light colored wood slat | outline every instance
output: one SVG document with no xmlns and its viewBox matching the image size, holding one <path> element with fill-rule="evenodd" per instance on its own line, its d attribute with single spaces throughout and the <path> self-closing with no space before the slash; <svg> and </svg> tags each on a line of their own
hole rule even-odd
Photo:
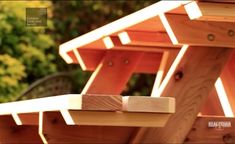
<svg viewBox="0 0 235 144">
<path fill-rule="evenodd" d="M 235 36 L 233 36 L 233 31 L 235 31 L 235 24 L 230 22 L 222 22 L 200 21 L 195 21 L 189 20 L 189 18 L 185 15 L 181 15 L 167 14 L 163 15 L 162 13 L 161 18 L 163 23 L 173 43 L 177 45 L 181 45 L 186 44 L 194 46 L 202 46 L 223 47 L 229 47 L 233 48 L 235 44 Z"/>
<path fill-rule="evenodd" d="M 173 47 L 173 45 L 167 33 L 165 32 L 154 32 L 136 31 L 125 31 L 120 33 L 119 32 L 118 36 L 120 39 L 122 44 L 124 45 L 128 45 L 145 46 L 155 46 L 153 47 L 160 46 Z"/>
<path fill-rule="evenodd" d="M 209 93 L 213 87 L 215 82 L 217 78 L 220 74 L 226 61 L 227 61 L 232 51 L 231 49 L 221 48 L 199 47 L 188 47 L 184 53 L 179 53 L 183 55 L 178 62 L 175 61 L 172 66 L 162 84 L 160 87 L 160 92 L 161 96 L 171 96 L 176 98 L 176 112 L 170 117 L 165 126 L 164 129 L 148 129 L 144 136 L 142 140 L 143 143 L 182 143 L 194 122 L 200 109 L 202 104 Z M 172 128 L 177 129 L 177 131 L 172 131 Z"/>
<path fill-rule="evenodd" d="M 65 122 L 60 113 L 56 112 L 47 112 L 43 113 L 43 123 L 41 131 L 45 136 L 46 139 L 45 139 L 47 143 L 110 143 L 125 143 L 130 135 L 128 134 L 132 132 L 132 129 L 125 127 L 100 126 L 68 126 Z M 95 119 L 94 116 L 93 119 Z"/>
<path fill-rule="evenodd" d="M 235 143 L 235 118 L 218 117 L 204 116 L 202 117 L 197 117 L 197 118 L 192 127 L 192 128 L 187 136 L 187 137 L 184 142 L 185 143 L 187 144 L 196 143 Z M 220 125 L 221 127 L 218 126 Z"/>
<path fill-rule="evenodd" d="M 129 112 L 145 112 L 162 113 L 174 113 L 175 111 L 175 99 L 170 97 L 155 97 L 137 96 L 127 96 L 123 97 L 123 110 Z"/>
<path fill-rule="evenodd" d="M 36 126 L 17 126 L 11 115 L 3 115 L 5 116 L 0 116 L 0 143 L 4 143 L 8 144 L 13 143 L 42 143 L 38 134 L 38 127 Z"/>
<path fill-rule="evenodd" d="M 152 97 L 154 97 L 158 91 L 158 87 L 159 88 L 162 81 L 166 72 L 167 63 L 169 63 L 169 59 L 168 61 L 170 53 L 169 51 L 165 51 L 163 54 L 160 64 L 159 68 L 157 72 L 155 80 L 151 94 Z"/>
<path fill-rule="evenodd" d="M 159 52 L 161 53 L 167 50 L 170 51 L 178 51 L 180 47 L 178 46 L 173 45 L 172 43 L 167 46 L 167 47 L 162 45 L 156 44 L 157 45 L 152 44 L 152 47 L 149 43 L 148 45 L 148 41 L 146 41 L 146 45 L 143 43 L 141 43 L 145 41 L 144 40 L 140 41 L 137 41 L 140 43 L 136 45 L 122 43 L 121 37 L 122 39 L 126 39 L 125 33 L 124 31 L 123 33 L 119 33 L 121 35 L 119 36 L 110 36 L 103 38 L 103 40 L 107 49 L 117 50 L 128 51 L 132 51 L 149 52 Z M 147 32 L 147 33 L 151 33 L 150 32 Z M 151 32 L 152 33 L 154 33 L 155 32 Z M 124 36 L 123 35 L 123 34 L 124 33 Z"/>
<path fill-rule="evenodd" d="M 60 45 L 59 52 L 59 53 L 62 57 L 67 63 L 71 63 L 73 62 L 71 58 L 67 55 L 67 52 L 72 50 L 86 45 L 104 37 L 107 36 L 111 35 L 120 31 L 131 27 L 135 30 L 142 28 L 137 26 L 141 23 L 157 16 L 158 14 L 167 12 L 191 1 L 185 1 L 181 0 L 183 1 L 173 1 L 175 2 L 169 1 L 161 1 L 152 5 L 120 19 L 102 27 L 92 31 L 77 38 L 72 39 L 72 40 Z M 145 29 L 143 30 L 146 30 L 146 25 L 144 25 L 141 27 Z M 147 25 L 148 26 L 147 28 L 151 25 Z"/>
<path fill-rule="evenodd" d="M 122 108 L 122 97 L 117 95 L 113 95 L 109 96 L 105 95 L 94 95 L 90 96 L 86 95 L 70 94 L 66 95 L 56 96 L 53 97 L 41 98 L 29 100 L 14 102 L 0 104 L 0 113 L 1 115 L 19 113 L 30 113 L 42 111 L 55 111 L 67 109 L 82 110 L 99 110 L 112 111 L 121 110 Z"/>
<path fill-rule="evenodd" d="M 194 1 L 184 6 L 188 15 L 190 19 L 195 20 L 214 21 L 231 22 L 235 22 L 235 4 L 227 3 L 218 3 L 200 2 Z"/>
<path fill-rule="evenodd" d="M 69 113 L 71 117 L 73 123 L 66 123 L 69 124 L 84 125 L 111 126 L 116 126 L 141 127 L 163 127 L 170 116 L 172 114 L 166 113 L 148 113 L 128 112 L 109 112 L 89 111 L 75 111 L 70 110 Z"/>
<path fill-rule="evenodd" d="M 99 64 L 84 88 L 82 92 L 82 93 L 86 93 L 107 94 L 115 94 L 120 93 L 124 89 L 125 85 L 131 76 L 140 60 L 142 56 L 142 53 L 138 52 L 126 52 L 114 51 L 110 52 L 108 51 L 101 62 Z"/>
</svg>

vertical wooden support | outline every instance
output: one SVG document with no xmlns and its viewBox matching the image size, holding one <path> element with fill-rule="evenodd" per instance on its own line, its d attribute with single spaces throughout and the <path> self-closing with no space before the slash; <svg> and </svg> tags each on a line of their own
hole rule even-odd
<svg viewBox="0 0 235 144">
<path fill-rule="evenodd" d="M 82 94 L 90 93 L 95 94 L 120 94 L 125 87 L 126 84 L 129 79 L 134 71 L 135 71 L 135 68 L 143 54 L 142 52 L 123 52 L 117 51 L 119 52 L 113 51 L 107 51 L 106 55 L 104 57 L 99 64 L 84 88 L 82 92 Z"/>
<path fill-rule="evenodd" d="M 221 48 L 199 47 L 190 47 L 185 50 L 184 54 L 180 52 L 182 56 L 178 64 L 174 62 L 166 77 L 163 81 L 163 83 L 160 87 L 162 87 L 161 96 L 171 96 L 176 98 L 176 112 L 170 118 L 164 128 L 152 128 L 148 129 L 142 139 L 142 143 L 182 143 L 194 122 L 200 109 L 203 102 L 213 87 L 215 82 L 217 78 L 220 74 L 223 68 L 225 63 L 228 59 L 232 51 L 231 49 Z M 176 130 L 172 130 L 173 127 Z"/>
<path fill-rule="evenodd" d="M 16 124 L 12 116 L 10 115 L 3 115 L 1 116 L 0 117 L 0 143 L 4 143 L 8 144 L 13 143 L 42 143 L 42 142 L 38 134 L 38 126 L 28 125 L 24 125 L 20 126 L 16 125 Z"/>
</svg>

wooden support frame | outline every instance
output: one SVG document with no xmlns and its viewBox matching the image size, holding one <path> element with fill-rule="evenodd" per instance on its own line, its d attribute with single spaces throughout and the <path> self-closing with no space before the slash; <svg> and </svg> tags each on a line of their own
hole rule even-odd
<svg viewBox="0 0 235 144">
<path fill-rule="evenodd" d="M 173 65 L 169 71 L 160 88 L 161 92 L 160 91 L 161 96 L 170 95 L 177 98 L 176 105 L 176 113 L 171 116 L 168 121 L 164 129 L 149 129 L 145 132 L 143 137 L 137 139 L 141 139 L 143 143 L 178 143 L 182 143 L 187 134 L 191 127 L 197 115 L 204 100 L 207 96 L 213 87 L 217 77 L 219 76 L 225 63 L 228 59 L 232 51 L 231 49 L 221 48 L 199 47 L 190 47 L 181 50 Z M 174 127 L 181 131 L 172 131 L 172 127 Z M 190 101 L 194 103 L 190 105 Z M 176 60 L 180 57 L 179 61 Z M 185 118 L 185 121 L 181 120 Z M 155 139 L 156 136 L 159 139 Z M 178 75 L 180 77 L 178 80 Z M 182 73 L 182 77 L 180 76 Z"/>
<path fill-rule="evenodd" d="M 194 46 L 202 46 L 223 47 L 229 47 L 234 48 L 235 43 L 233 34 L 231 35 L 230 36 L 230 31 L 234 31 L 235 27 L 234 23 L 226 22 L 221 22 L 199 21 L 192 21 L 186 16 L 188 15 L 165 14 L 161 14 L 160 16 L 161 20 L 165 27 L 167 32 L 169 35 L 173 43 L 177 45 L 185 45 L 183 44 Z"/>
<path fill-rule="evenodd" d="M 119 49 L 120 50 L 116 50 L 114 47 L 114 50 L 108 50 L 107 53 L 110 53 L 107 55 L 115 55 L 118 53 L 127 53 L 127 54 L 130 53 L 143 53 L 139 55 L 142 55 L 138 63 L 137 65 L 136 63 L 136 68 L 134 69 L 134 73 L 155 73 L 158 68 L 160 64 L 160 62 L 162 55 L 162 51 L 164 50 L 160 50 L 156 48 L 156 52 L 152 53 L 148 51 L 144 52 L 140 51 L 133 51 L 135 52 L 128 50 L 129 49 L 123 51 Z M 98 50 L 91 50 L 77 49 L 75 53 L 77 56 L 77 58 L 81 67 L 84 71 L 95 71 L 95 70 L 98 66 L 102 60 L 107 54 L 106 53 L 106 51 Z M 175 49 L 176 53 L 178 50 L 179 49 Z M 134 55 L 130 55 L 131 58 Z M 127 56 L 125 57 L 128 58 L 128 56 Z M 121 48 L 124 49 L 124 48 L 125 47 Z M 136 50 L 138 49 L 136 48 L 135 48 Z"/>
<path fill-rule="evenodd" d="M 194 1 L 184 6 L 186 11 L 188 15 L 191 20 L 195 20 L 212 21 L 219 21 L 224 22 L 222 21 L 231 22 L 235 22 L 235 4 L 227 3 L 220 3 L 202 2 Z"/>
<path fill-rule="evenodd" d="M 110 52 L 108 51 L 101 61 L 84 88 L 82 92 L 83 94 L 87 93 L 106 94 L 119 94 L 123 90 L 125 85 L 131 76 L 140 60 L 143 54 L 144 53 L 138 52 Z M 124 62 L 126 61 L 127 63 Z"/>
</svg>

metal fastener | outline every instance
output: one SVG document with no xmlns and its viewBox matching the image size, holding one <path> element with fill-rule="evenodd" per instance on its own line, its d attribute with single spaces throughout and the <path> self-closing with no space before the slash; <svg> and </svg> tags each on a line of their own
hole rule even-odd
<svg viewBox="0 0 235 144">
<path fill-rule="evenodd" d="M 109 67 L 113 66 L 113 62 L 112 61 L 108 61 L 108 65 Z"/>
<path fill-rule="evenodd" d="M 207 38 L 209 41 L 214 41 L 215 39 L 215 35 L 213 34 L 209 34 L 208 33 Z"/>
<path fill-rule="evenodd" d="M 230 29 L 229 31 L 228 29 L 228 36 L 232 37 L 233 35 L 234 37 L 235 33 L 234 31 Z"/>
<path fill-rule="evenodd" d="M 129 62 L 129 60 L 125 59 L 124 62 L 124 64 L 128 64 Z"/>
</svg>

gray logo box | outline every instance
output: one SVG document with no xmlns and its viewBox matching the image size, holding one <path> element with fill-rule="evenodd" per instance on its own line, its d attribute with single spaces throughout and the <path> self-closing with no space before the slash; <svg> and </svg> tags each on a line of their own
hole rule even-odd
<svg viewBox="0 0 235 144">
<path fill-rule="evenodd" d="M 47 8 L 26 8 L 26 26 L 34 27 L 35 26 L 47 26 Z"/>
</svg>

